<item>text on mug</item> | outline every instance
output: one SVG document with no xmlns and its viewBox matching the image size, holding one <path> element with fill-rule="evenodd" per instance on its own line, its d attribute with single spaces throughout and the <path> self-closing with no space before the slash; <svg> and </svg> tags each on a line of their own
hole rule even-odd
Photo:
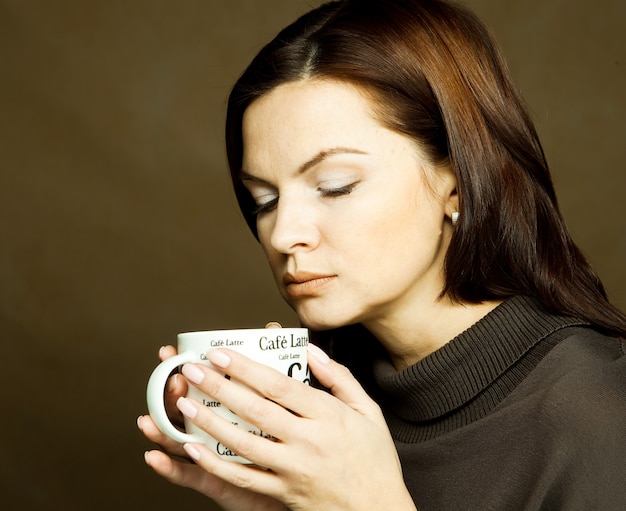
<svg viewBox="0 0 626 511">
<path fill-rule="evenodd" d="M 302 347 L 308 345 L 308 337 L 295 337 L 292 333 L 289 337 L 282 335 L 275 338 L 269 338 L 265 336 L 261 337 L 259 341 L 259 348 L 264 351 L 269 350 L 286 349 L 292 347 Z"/>
</svg>

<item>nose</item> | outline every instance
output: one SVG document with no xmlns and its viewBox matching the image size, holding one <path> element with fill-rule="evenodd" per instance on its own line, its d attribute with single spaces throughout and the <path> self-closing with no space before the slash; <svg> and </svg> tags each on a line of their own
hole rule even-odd
<svg viewBox="0 0 626 511">
<path fill-rule="evenodd" d="M 319 244 L 320 234 L 316 218 L 315 212 L 300 201 L 283 196 L 281 196 L 276 209 L 270 237 L 270 243 L 273 248 L 279 252 L 285 254 L 290 254 L 300 251 L 312 250 Z"/>
</svg>

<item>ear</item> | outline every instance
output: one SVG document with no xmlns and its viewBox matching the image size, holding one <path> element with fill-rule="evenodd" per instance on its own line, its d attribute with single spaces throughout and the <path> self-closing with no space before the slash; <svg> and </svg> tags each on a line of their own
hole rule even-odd
<svg viewBox="0 0 626 511">
<path fill-rule="evenodd" d="M 445 209 L 445 214 L 448 219 L 453 223 L 451 224 L 456 224 L 458 220 L 460 211 L 459 200 L 456 186 L 451 192 L 448 198 Z"/>
<path fill-rule="evenodd" d="M 459 199 L 456 176 L 450 166 L 447 165 L 439 168 L 439 174 L 441 178 L 441 196 L 443 200 L 444 212 L 449 221 L 452 221 L 453 214 L 459 212 Z"/>
</svg>

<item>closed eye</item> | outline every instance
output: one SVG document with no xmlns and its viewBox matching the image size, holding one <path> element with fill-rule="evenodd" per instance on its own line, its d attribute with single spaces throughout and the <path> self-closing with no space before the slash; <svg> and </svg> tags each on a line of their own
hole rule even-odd
<svg viewBox="0 0 626 511">
<path fill-rule="evenodd" d="M 252 211 L 252 216 L 258 216 L 275 209 L 278 203 L 278 198 L 277 196 L 272 199 L 266 201 L 256 205 L 256 206 Z"/>
<path fill-rule="evenodd" d="M 356 182 L 344 186 L 332 188 L 318 188 L 318 192 L 320 193 L 322 197 L 338 197 L 350 194 L 356 187 L 360 183 Z"/>
</svg>

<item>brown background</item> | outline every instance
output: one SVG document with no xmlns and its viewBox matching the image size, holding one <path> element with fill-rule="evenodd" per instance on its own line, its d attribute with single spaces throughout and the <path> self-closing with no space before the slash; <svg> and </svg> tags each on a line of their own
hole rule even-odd
<svg viewBox="0 0 626 511">
<path fill-rule="evenodd" d="M 261 252 L 245 228 L 230 193 L 222 145 L 224 105 L 228 89 L 247 61 L 276 30 L 318 1 L 306 0 L 90 0 L 0 0 L 0 317 L 3 342 L 0 439 L 0 508 L 5 509 L 171 509 L 181 503 L 209 506 L 206 499 L 163 482 L 143 464 L 142 453 L 149 446 L 135 428 L 135 417 L 145 411 L 144 387 L 160 345 L 173 342 L 178 331 L 263 325 L 267 320 L 297 323 L 274 289 Z M 579 243 L 601 274 L 614 301 L 626 309 L 625 175 L 626 145 L 626 4 L 620 0 L 577 1 L 549 0 L 467 0 L 495 30 L 542 135 L 565 215 Z"/>
</svg>

